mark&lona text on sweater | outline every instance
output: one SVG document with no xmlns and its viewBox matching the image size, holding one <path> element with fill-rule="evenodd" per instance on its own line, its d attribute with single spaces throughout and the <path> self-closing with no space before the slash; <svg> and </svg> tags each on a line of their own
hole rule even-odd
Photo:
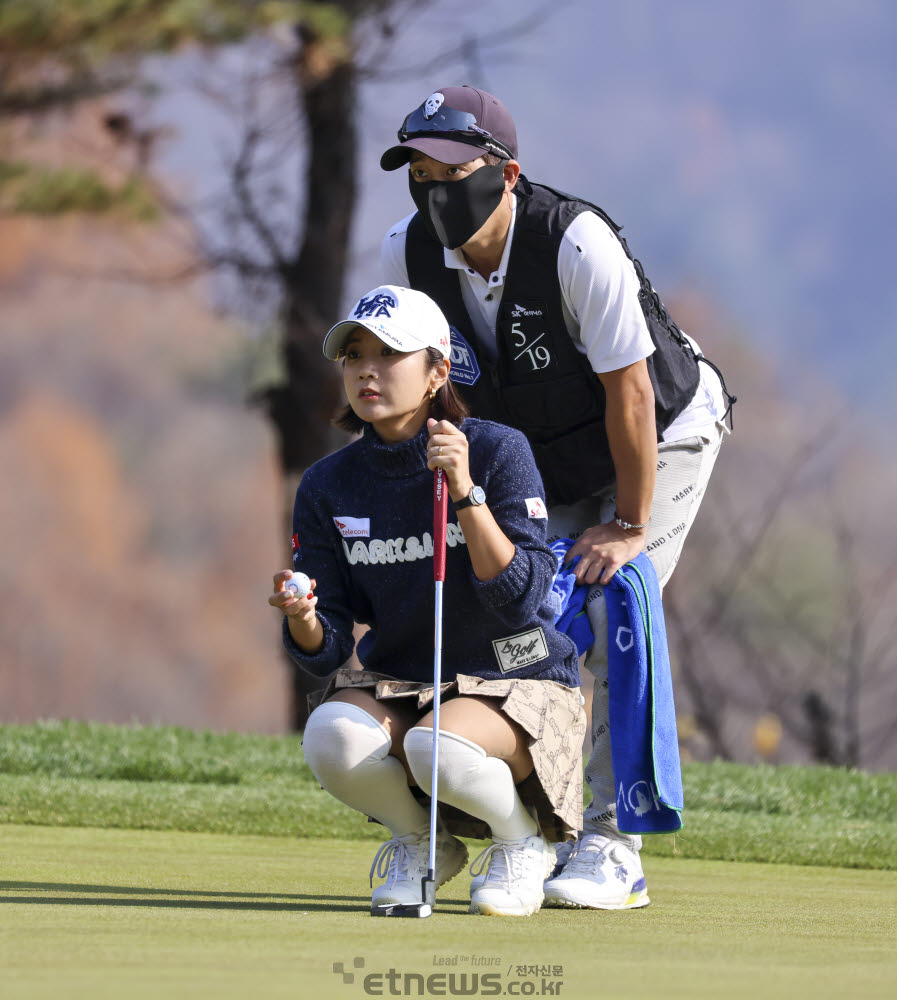
<svg viewBox="0 0 897 1000">
<path fill-rule="evenodd" d="M 354 542 L 350 548 L 345 539 L 341 542 L 349 565 L 390 564 L 397 562 L 409 562 L 433 557 L 433 540 L 430 533 L 424 532 L 422 539 L 413 536 L 385 540 L 372 539 L 367 543 L 359 539 Z M 448 523 L 447 527 L 446 542 L 449 547 L 466 544 L 460 525 Z"/>
</svg>

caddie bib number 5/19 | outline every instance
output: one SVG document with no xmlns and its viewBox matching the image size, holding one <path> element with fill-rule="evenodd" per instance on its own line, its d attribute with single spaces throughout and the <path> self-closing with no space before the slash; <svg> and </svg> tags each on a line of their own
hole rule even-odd
<svg viewBox="0 0 897 1000">
<path fill-rule="evenodd" d="M 556 367 L 557 363 L 547 321 L 548 312 L 547 303 L 535 300 L 522 300 L 503 303 L 499 324 L 503 337 L 506 365 L 514 376 L 523 379 L 529 375 L 539 378 L 541 373 Z"/>
</svg>

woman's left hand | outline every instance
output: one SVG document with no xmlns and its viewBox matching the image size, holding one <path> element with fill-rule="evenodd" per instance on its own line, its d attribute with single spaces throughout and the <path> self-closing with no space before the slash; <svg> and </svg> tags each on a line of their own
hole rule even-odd
<svg viewBox="0 0 897 1000">
<path fill-rule="evenodd" d="M 427 464 L 430 469 L 442 468 L 446 474 L 450 496 L 454 502 L 467 496 L 474 483 L 470 477 L 468 457 L 468 441 L 464 433 L 448 420 L 437 421 L 430 417 L 427 421 L 429 437 L 427 452 Z"/>
</svg>

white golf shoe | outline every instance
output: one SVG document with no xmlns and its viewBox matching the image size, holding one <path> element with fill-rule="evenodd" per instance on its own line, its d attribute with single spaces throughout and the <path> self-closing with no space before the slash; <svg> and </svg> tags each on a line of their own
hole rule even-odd
<svg viewBox="0 0 897 1000">
<path fill-rule="evenodd" d="M 421 902 L 422 894 L 421 879 L 428 875 L 429 833 L 425 832 L 392 839 L 381 845 L 373 861 L 370 872 L 371 885 L 375 876 L 385 878 L 385 882 L 374 890 L 372 896 L 372 906 L 397 903 L 412 904 Z M 436 843 L 436 882 L 437 888 L 448 882 L 464 869 L 468 858 L 468 848 L 459 840 L 445 831 L 438 831 Z"/>
<path fill-rule="evenodd" d="M 529 916 L 540 909 L 543 897 L 543 884 L 547 866 L 551 864 L 550 846 L 540 832 L 518 841 L 496 840 L 476 858 L 470 870 L 480 884 L 471 892 L 470 913 L 503 916 Z M 478 878 L 485 869 L 485 878 Z"/>
<path fill-rule="evenodd" d="M 549 907 L 568 907 L 612 910 L 643 907 L 649 904 L 646 881 L 638 854 L 604 836 L 589 834 L 577 841 L 574 851 L 560 874 L 546 881 L 544 885 L 544 904 Z"/>
<path fill-rule="evenodd" d="M 553 844 L 546 843 L 545 862 L 545 878 L 553 877 L 558 869 L 559 864 L 562 869 L 563 865 L 560 861 L 562 856 L 565 863 L 575 843 L 575 842 Z M 485 882 L 487 875 L 486 866 L 484 866 L 479 875 L 471 880 L 470 891 L 471 896 Z"/>
</svg>

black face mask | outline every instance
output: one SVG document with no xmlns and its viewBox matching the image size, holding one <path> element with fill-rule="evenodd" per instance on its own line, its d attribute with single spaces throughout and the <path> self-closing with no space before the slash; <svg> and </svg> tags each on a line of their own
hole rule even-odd
<svg viewBox="0 0 897 1000">
<path fill-rule="evenodd" d="M 409 186 L 412 198 L 429 233 L 448 249 L 455 249 L 466 243 L 485 223 L 500 203 L 505 187 L 502 163 L 494 166 L 484 165 L 462 180 L 417 182 L 409 172 Z"/>
</svg>

